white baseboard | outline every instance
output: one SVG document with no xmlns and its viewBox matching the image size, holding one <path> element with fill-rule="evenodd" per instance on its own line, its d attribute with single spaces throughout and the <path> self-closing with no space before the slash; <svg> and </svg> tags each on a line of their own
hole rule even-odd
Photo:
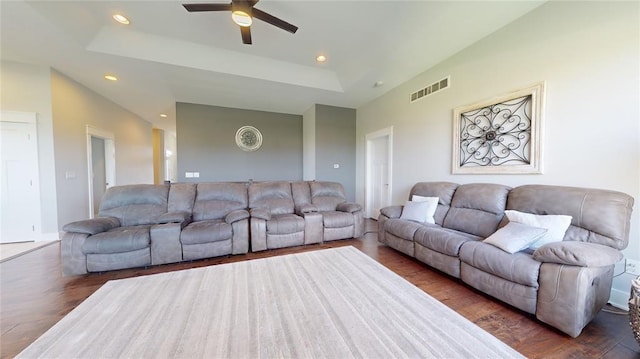
<svg viewBox="0 0 640 359">
<path fill-rule="evenodd" d="M 59 233 L 57 232 L 52 232 L 50 233 L 42 233 L 36 236 L 34 239 L 35 242 L 48 241 L 55 241 L 60 239 L 61 238 Z"/>
<path fill-rule="evenodd" d="M 5 244 L 11 243 L 30 242 L 46 242 L 57 241 L 61 239 L 64 232 L 52 232 L 50 233 L 31 233 L 27 235 L 15 236 L 9 236 L 6 238 L 2 238 L 2 243 Z"/>
<path fill-rule="evenodd" d="M 630 294 L 629 292 L 624 292 L 620 290 L 616 289 L 612 289 L 610 294 L 609 303 L 615 307 L 621 309 L 629 311 L 628 303 Z"/>
</svg>

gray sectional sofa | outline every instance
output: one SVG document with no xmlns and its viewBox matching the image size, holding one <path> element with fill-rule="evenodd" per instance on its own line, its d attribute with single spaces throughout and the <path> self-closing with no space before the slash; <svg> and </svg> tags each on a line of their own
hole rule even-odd
<svg viewBox="0 0 640 359">
<path fill-rule="evenodd" d="M 447 274 L 460 279 L 468 285 L 535 316 L 540 320 L 576 338 L 608 301 L 612 283 L 614 264 L 623 258 L 620 251 L 628 245 L 630 220 L 634 199 L 625 193 L 596 189 L 542 185 L 528 185 L 512 188 L 498 184 L 458 184 L 446 182 L 422 182 L 414 185 L 405 205 L 382 208 L 378 221 L 378 235 L 379 241 Z M 431 224 L 410 213 L 415 208 L 428 208 L 414 203 L 423 197 L 435 199 Z M 565 231 L 557 224 L 565 221 Z"/>
<path fill-rule="evenodd" d="M 298 182 L 275 181 L 243 183 L 180 183 L 168 185 L 153 185 L 145 184 L 117 186 L 108 189 L 101 202 L 97 218 L 74 222 L 64 225 L 61 248 L 63 274 L 72 275 L 162 264 L 228 255 L 241 254 L 254 251 L 322 242 L 326 240 L 344 239 L 361 236 L 364 226 L 361 205 L 346 202 L 343 185 L 333 182 L 310 181 Z M 294 200 L 293 187 L 297 195 Z"/>
</svg>

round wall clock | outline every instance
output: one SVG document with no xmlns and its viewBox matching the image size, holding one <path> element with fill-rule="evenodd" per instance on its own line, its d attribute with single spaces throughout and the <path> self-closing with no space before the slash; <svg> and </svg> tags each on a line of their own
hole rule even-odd
<svg viewBox="0 0 640 359">
<path fill-rule="evenodd" d="M 235 138 L 237 146 L 244 151 L 250 152 L 257 150 L 261 147 L 262 143 L 262 135 L 259 130 L 252 126 L 243 126 L 237 130 Z"/>
</svg>

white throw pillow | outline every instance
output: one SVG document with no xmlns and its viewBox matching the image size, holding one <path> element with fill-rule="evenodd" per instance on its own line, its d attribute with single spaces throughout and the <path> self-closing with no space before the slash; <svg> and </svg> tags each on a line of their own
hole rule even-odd
<svg viewBox="0 0 640 359">
<path fill-rule="evenodd" d="M 439 201 L 439 197 L 427 197 L 416 195 L 412 195 L 412 202 L 424 202 L 428 203 L 428 205 L 423 222 L 434 224 L 435 222 L 434 217 L 437 207 Z"/>
<path fill-rule="evenodd" d="M 407 201 L 404 206 L 401 214 L 400 219 L 410 220 L 422 223 L 426 222 L 425 221 L 425 214 L 427 211 L 429 205 L 427 202 L 423 202 Z"/>
<path fill-rule="evenodd" d="M 536 249 L 547 243 L 558 242 L 563 241 L 566 231 L 571 223 L 572 217 L 565 215 L 539 215 L 511 210 L 506 210 L 505 213 L 509 221 L 521 223 L 536 227 L 544 228 L 548 230 L 542 237 L 532 244 L 529 248 Z"/>
<path fill-rule="evenodd" d="M 509 253 L 514 253 L 525 249 L 542 237 L 548 230 L 544 228 L 535 227 L 516 222 L 509 222 L 508 224 L 501 228 L 484 240 L 484 242 L 495 246 Z"/>
</svg>

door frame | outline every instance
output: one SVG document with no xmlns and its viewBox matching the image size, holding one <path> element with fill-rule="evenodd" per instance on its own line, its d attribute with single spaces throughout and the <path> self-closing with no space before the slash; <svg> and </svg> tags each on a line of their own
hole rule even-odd
<svg viewBox="0 0 640 359">
<path fill-rule="evenodd" d="M 372 159 L 373 141 L 384 137 L 388 137 L 387 147 L 387 164 L 388 162 L 387 171 L 387 203 L 383 205 L 390 205 L 392 191 L 393 155 L 393 126 L 392 126 L 370 133 L 365 136 L 366 147 L 365 152 L 365 214 L 366 218 L 371 218 L 373 196 L 372 179 Z"/>
<path fill-rule="evenodd" d="M 92 151 L 91 138 L 93 137 L 103 139 L 105 144 L 105 176 L 108 188 L 117 185 L 115 181 L 116 177 L 115 147 L 114 134 L 108 131 L 88 125 L 86 125 L 87 157 L 88 183 L 89 218 L 94 218 L 93 204 L 93 170 Z"/>
</svg>

